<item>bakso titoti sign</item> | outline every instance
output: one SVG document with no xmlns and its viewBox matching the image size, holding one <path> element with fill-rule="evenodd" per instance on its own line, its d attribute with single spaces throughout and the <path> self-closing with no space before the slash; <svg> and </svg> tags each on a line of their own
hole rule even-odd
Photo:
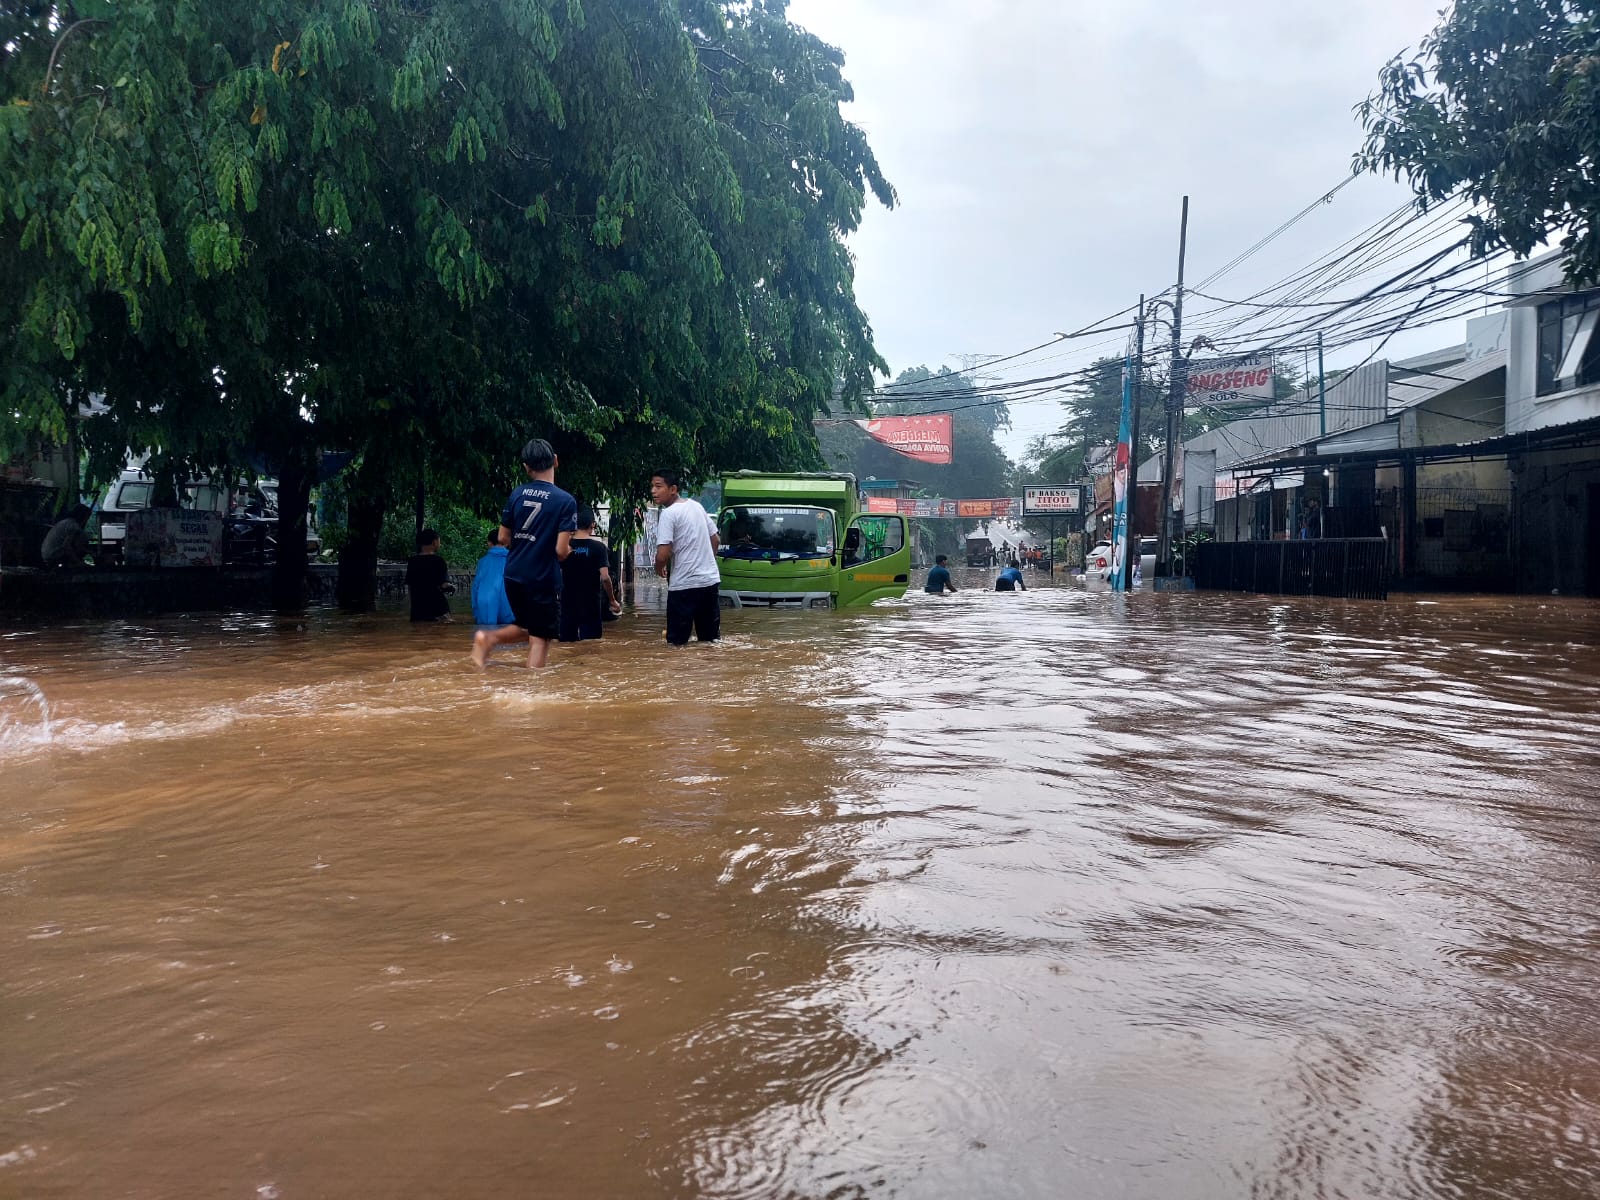
<svg viewBox="0 0 1600 1200">
<path fill-rule="evenodd" d="M 1079 513 L 1082 507 L 1082 489 L 1078 487 L 1055 487 L 1031 486 L 1024 488 L 1022 511 L 1025 515 L 1067 515 Z"/>
</svg>

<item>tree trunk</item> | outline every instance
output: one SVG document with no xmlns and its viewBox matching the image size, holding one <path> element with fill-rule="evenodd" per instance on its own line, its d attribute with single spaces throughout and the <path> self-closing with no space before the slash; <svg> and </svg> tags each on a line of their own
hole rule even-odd
<svg viewBox="0 0 1600 1200">
<path fill-rule="evenodd" d="M 312 467 L 305 457 L 296 455 L 283 464 L 279 479 L 277 533 L 277 550 L 272 581 L 273 606 L 280 612 L 302 611 L 306 605 L 307 555 L 307 514 L 312 484 Z"/>
<path fill-rule="evenodd" d="M 349 497 L 347 517 L 347 539 L 340 550 L 338 566 L 337 599 L 341 608 L 353 612 L 372 611 L 376 606 L 376 581 L 379 540 L 386 508 L 386 497 L 380 489 L 369 490 L 358 475 Z"/>
</svg>

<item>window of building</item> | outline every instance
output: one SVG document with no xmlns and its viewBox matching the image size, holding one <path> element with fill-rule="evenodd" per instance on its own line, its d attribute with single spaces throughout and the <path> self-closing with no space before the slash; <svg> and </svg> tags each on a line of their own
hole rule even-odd
<svg viewBox="0 0 1600 1200">
<path fill-rule="evenodd" d="M 1600 321 L 1600 290 L 1571 296 L 1538 306 L 1538 369 L 1537 394 L 1543 396 L 1600 381 L 1600 337 L 1593 336 Z"/>
</svg>

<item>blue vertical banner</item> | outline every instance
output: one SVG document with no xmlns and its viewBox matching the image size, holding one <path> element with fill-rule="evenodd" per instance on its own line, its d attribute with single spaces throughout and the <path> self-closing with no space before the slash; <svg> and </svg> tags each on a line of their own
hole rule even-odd
<svg viewBox="0 0 1600 1200">
<path fill-rule="evenodd" d="M 1130 490 L 1135 484 L 1132 472 L 1131 426 L 1132 422 L 1132 357 L 1125 356 L 1123 376 L 1123 389 L 1119 436 L 1115 454 L 1113 473 L 1114 503 L 1112 538 L 1112 583 L 1114 592 L 1123 592 L 1126 587 L 1126 575 Z"/>
</svg>

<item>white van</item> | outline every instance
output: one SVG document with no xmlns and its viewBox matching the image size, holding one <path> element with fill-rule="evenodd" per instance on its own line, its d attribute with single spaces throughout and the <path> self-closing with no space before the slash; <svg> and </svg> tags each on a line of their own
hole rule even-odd
<svg viewBox="0 0 1600 1200">
<path fill-rule="evenodd" d="M 253 486 L 241 482 L 233 489 L 203 478 L 185 483 L 180 489 L 180 506 L 186 510 L 215 512 L 232 521 L 254 524 L 276 524 L 278 480 L 262 479 Z M 125 539 L 127 513 L 151 507 L 154 497 L 156 481 L 140 469 L 131 467 L 122 471 L 118 479 L 108 487 L 97 509 L 99 529 L 99 553 L 108 559 L 120 560 Z M 320 537 L 308 521 L 306 554 L 313 558 L 321 551 Z"/>
</svg>

